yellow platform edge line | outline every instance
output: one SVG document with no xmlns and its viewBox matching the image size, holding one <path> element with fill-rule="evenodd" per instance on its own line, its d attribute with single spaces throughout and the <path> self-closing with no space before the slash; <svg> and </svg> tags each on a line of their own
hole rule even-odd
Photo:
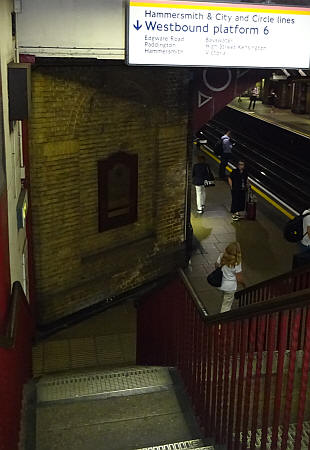
<svg viewBox="0 0 310 450">
<path fill-rule="evenodd" d="M 259 195 L 267 201 L 282 213 L 290 219 L 293 219 L 295 216 L 290 213 L 286 210 L 280 205 L 266 194 L 260 190 L 260 189 L 253 185 L 251 185 L 251 188 Z M 207 150 L 206 149 L 202 149 L 203 152 L 213 159 L 218 163 L 220 163 L 220 159 Z M 226 171 L 227 169 L 230 173 L 232 170 L 229 166 L 226 166 Z"/>
</svg>

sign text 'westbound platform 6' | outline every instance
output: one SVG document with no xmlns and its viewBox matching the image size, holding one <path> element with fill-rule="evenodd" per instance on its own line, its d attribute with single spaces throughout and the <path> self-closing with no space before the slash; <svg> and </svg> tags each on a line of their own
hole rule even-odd
<svg viewBox="0 0 310 450">
<path fill-rule="evenodd" d="M 208 66 L 282 68 L 309 68 L 310 52 L 310 8 L 297 7 L 201 2 L 171 1 L 152 1 L 134 0 L 129 2 L 127 21 L 127 63 L 137 65 Z"/>
</svg>

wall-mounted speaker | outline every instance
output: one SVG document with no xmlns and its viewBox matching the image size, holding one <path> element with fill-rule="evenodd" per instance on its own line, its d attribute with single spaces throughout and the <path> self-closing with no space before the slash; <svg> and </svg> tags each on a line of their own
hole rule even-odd
<svg viewBox="0 0 310 450">
<path fill-rule="evenodd" d="M 9 118 L 11 121 L 16 120 L 24 120 L 28 119 L 30 115 L 31 95 L 31 65 L 27 63 L 10 63 L 8 66 L 8 83 L 9 105 Z"/>
</svg>

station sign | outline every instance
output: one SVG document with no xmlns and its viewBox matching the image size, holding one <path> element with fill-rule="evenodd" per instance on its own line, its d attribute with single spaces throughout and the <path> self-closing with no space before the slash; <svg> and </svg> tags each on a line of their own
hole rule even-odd
<svg viewBox="0 0 310 450">
<path fill-rule="evenodd" d="M 310 68 L 310 8 L 230 3 L 171 1 L 160 1 L 130 0 L 127 9 L 126 60 L 129 65 L 159 65 L 211 67 L 300 68 Z"/>
</svg>

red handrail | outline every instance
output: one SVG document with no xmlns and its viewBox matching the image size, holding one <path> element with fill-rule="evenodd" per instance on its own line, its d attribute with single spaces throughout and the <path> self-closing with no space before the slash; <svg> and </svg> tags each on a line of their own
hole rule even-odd
<svg viewBox="0 0 310 450">
<path fill-rule="evenodd" d="M 216 443 L 225 444 L 228 449 L 255 449 L 259 445 L 261 449 L 266 449 L 269 440 L 271 449 L 284 449 L 287 444 L 289 424 L 296 424 L 295 449 L 300 449 L 304 420 L 310 420 L 310 408 L 306 406 L 306 397 L 310 357 L 310 289 L 290 294 L 267 302 L 212 316 L 207 316 L 182 271 L 180 276 L 162 289 L 153 293 L 140 304 L 138 309 L 137 364 L 156 364 L 177 367 L 190 397 L 195 413 L 206 436 L 213 437 Z"/>
<path fill-rule="evenodd" d="M 281 295 L 289 294 L 289 293 L 308 288 L 310 287 L 310 265 L 305 265 L 305 266 L 292 270 L 292 271 L 262 282 L 238 292 L 235 294 L 235 298 L 239 300 L 239 307 L 247 306 L 251 304 L 257 303 L 273 299 Z"/>
<path fill-rule="evenodd" d="M 9 316 L 5 335 L 0 335 L 0 443 L 0 450 L 18 450 L 23 390 L 23 386 L 32 375 L 31 348 L 31 343 L 33 332 L 33 322 L 30 309 L 22 288 L 19 282 L 15 282 L 13 286 L 11 295 Z"/>
</svg>

